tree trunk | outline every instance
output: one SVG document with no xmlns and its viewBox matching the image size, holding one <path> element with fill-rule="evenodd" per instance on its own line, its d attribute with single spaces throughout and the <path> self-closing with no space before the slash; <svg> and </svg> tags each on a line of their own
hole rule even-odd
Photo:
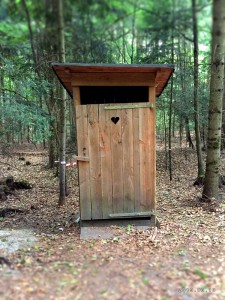
<svg viewBox="0 0 225 300">
<path fill-rule="evenodd" d="M 41 77 L 41 73 L 40 75 L 39 71 L 37 58 L 37 54 L 36 54 L 34 41 L 32 28 L 31 24 L 31 20 L 29 11 L 27 5 L 26 0 L 22 0 L 21 2 L 26 15 L 28 29 L 29 31 L 29 36 L 31 48 L 33 61 L 34 61 L 35 69 L 36 72 L 39 78 Z"/>
<path fill-rule="evenodd" d="M 224 150 L 225 148 L 225 77 L 224 80 L 224 84 L 223 99 L 223 105 L 222 120 L 222 129 L 221 144 L 221 150 Z M 225 65 L 224 67 L 224 75 L 225 73 Z"/>
<path fill-rule="evenodd" d="M 189 126 L 189 121 L 188 117 L 185 117 L 185 124 L 186 136 L 186 140 L 188 143 L 190 148 L 194 149 L 194 145 L 192 140 Z"/>
<path fill-rule="evenodd" d="M 48 141 L 49 149 L 48 147 L 49 167 L 51 168 L 55 166 L 54 161 L 58 159 L 58 150 L 56 146 L 58 145 L 57 126 L 57 112 L 58 107 L 56 105 L 56 98 L 58 98 L 56 86 L 54 79 L 52 70 L 48 67 L 45 71 L 46 79 L 52 86 L 49 92 L 49 97 L 46 98 L 46 104 L 49 114 L 52 118 L 49 123 L 50 136 Z M 58 61 L 58 37 L 57 24 L 58 24 L 56 16 L 58 11 L 57 9 L 56 0 L 45 0 L 45 37 L 43 46 L 49 60 Z"/>
<path fill-rule="evenodd" d="M 50 136 L 48 140 L 48 164 L 49 168 L 53 168 L 55 164 L 54 161 L 56 160 L 56 156 L 55 149 L 56 151 L 55 142 L 55 134 L 54 130 L 55 122 L 56 121 L 52 120 L 49 122 L 49 126 Z"/>
<path fill-rule="evenodd" d="M 137 1 L 134 1 L 133 4 L 134 6 L 133 7 L 132 24 L 132 29 L 131 29 L 132 31 L 131 46 L 130 63 L 133 64 L 134 62 L 135 47 L 136 31 L 136 15 L 137 5 Z"/>
<path fill-rule="evenodd" d="M 196 148 L 198 163 L 198 172 L 197 181 L 198 181 L 202 182 L 204 177 L 204 168 L 202 155 L 201 146 L 201 141 L 199 125 L 199 113 L 198 92 L 198 72 L 199 74 L 198 65 L 198 38 L 197 21 L 196 4 L 196 0 L 192 0 L 192 8 L 193 28 L 194 48 L 194 110 L 195 130 L 196 144 Z"/>
<path fill-rule="evenodd" d="M 180 118 L 179 129 L 179 136 L 180 144 L 180 148 L 182 148 L 183 134 L 183 125 L 182 118 Z"/>
<path fill-rule="evenodd" d="M 169 169 L 170 181 L 172 181 L 172 142 L 171 144 L 172 136 L 172 124 L 173 106 L 173 78 L 172 76 L 171 81 L 170 97 L 169 106 L 169 126 L 168 130 L 169 130 L 168 140 L 168 144 L 169 150 L 168 148 Z M 171 38 L 172 42 L 171 53 L 171 64 L 174 64 L 174 25 L 172 28 Z M 175 3 L 173 0 L 173 21 L 174 19 Z"/>
<path fill-rule="evenodd" d="M 224 84 L 224 64 L 225 42 L 225 6 L 223 0 L 213 0 L 213 27 L 212 36 L 211 59 L 211 70 L 210 93 L 209 106 L 208 129 L 207 149 L 206 168 L 205 183 L 202 196 L 203 201 L 211 201 L 212 197 L 218 199 L 219 181 L 220 154 L 221 134 L 222 112 L 222 104 Z"/>
<path fill-rule="evenodd" d="M 66 154 L 66 93 L 65 89 L 61 86 L 61 95 L 60 116 L 60 147 L 59 151 L 60 163 L 59 173 L 60 179 L 60 184 L 59 205 L 63 205 L 65 203 L 66 191 L 66 168 L 65 163 L 66 157 L 65 152 Z M 65 48 L 64 27 L 63 6 L 63 0 L 58 0 L 58 13 L 59 35 L 59 58 L 60 62 L 65 62 Z"/>
<path fill-rule="evenodd" d="M 172 114 L 173 96 L 173 78 L 171 78 L 171 89 L 170 94 L 169 111 L 169 125 L 168 132 L 169 130 L 168 141 L 168 145 L 169 149 L 168 150 L 169 168 L 170 181 L 172 181 L 172 152 L 171 154 L 172 148 L 172 141 L 171 143 L 172 137 Z"/>
<path fill-rule="evenodd" d="M 166 122 L 167 124 L 166 119 L 166 113 L 164 109 L 163 114 L 164 130 L 164 137 L 165 153 L 165 170 L 167 170 L 168 166 L 168 161 L 167 146 L 167 131 Z"/>
</svg>

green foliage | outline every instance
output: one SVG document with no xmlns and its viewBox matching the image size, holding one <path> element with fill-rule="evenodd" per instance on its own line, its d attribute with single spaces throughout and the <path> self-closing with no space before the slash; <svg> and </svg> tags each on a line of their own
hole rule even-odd
<svg viewBox="0 0 225 300">
<path fill-rule="evenodd" d="M 113 242 L 118 242 L 119 241 L 119 237 L 114 237 L 113 240 Z"/>
<path fill-rule="evenodd" d="M 28 136 L 30 141 L 40 142 L 49 137 L 49 122 L 52 118 L 46 110 L 46 105 L 42 99 L 48 95 L 50 88 L 49 82 L 44 79 L 39 79 L 35 71 L 30 50 L 30 42 L 28 38 L 28 31 L 26 22 L 22 20 L 18 10 L 16 10 L 17 4 L 12 4 L 5 0 L 2 5 L 5 5 L 5 13 L 3 21 L 0 24 L 0 31 L 2 38 L 1 42 L 0 61 L 0 77 L 1 81 L 0 90 L 0 108 L 1 129 L 0 134 L 1 138 L 6 138 L 9 142 L 19 138 L 23 132 Z"/>
<path fill-rule="evenodd" d="M 185 256 L 185 252 L 182 248 L 178 253 L 179 256 Z"/>
<path fill-rule="evenodd" d="M 201 279 L 204 279 L 208 277 L 208 275 L 204 273 L 200 270 L 199 269 L 195 269 L 194 272 L 194 274 L 198 275 Z"/>
<path fill-rule="evenodd" d="M 3 53 L 2 68 L 4 68 L 4 75 L 3 84 L 0 90 L 1 94 L 0 111 L 0 118 L 4 129 L 0 133 L 1 137 L 8 136 L 12 134 L 16 137 L 20 135 L 23 128 L 27 128 L 27 133 L 34 142 L 41 142 L 44 138 L 48 138 L 49 135 L 48 124 L 52 117 L 37 103 L 42 97 L 48 93 L 49 85 L 46 81 L 39 82 L 35 76 L 31 77 L 31 69 L 29 65 L 24 63 L 20 58 L 16 61 L 10 60 L 6 57 L 3 56 L 5 53 Z M 25 76 L 21 78 L 21 73 Z"/>
<path fill-rule="evenodd" d="M 150 281 L 148 277 L 146 276 L 142 276 L 142 281 L 144 285 L 149 285 L 149 281 Z"/>
</svg>

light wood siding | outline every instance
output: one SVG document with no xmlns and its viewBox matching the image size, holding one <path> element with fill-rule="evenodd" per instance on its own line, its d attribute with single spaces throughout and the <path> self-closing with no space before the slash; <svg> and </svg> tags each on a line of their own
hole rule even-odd
<svg viewBox="0 0 225 300">
<path fill-rule="evenodd" d="M 91 204 L 90 189 L 90 167 L 89 162 L 83 161 L 78 161 L 79 175 L 80 198 L 81 219 L 86 220 L 91 220 L 91 208 L 92 202 Z M 77 106 L 76 115 L 77 134 L 77 138 L 78 154 L 82 156 L 86 156 L 89 157 L 89 144 L 88 129 L 89 117 L 87 111 L 87 106 Z"/>
<path fill-rule="evenodd" d="M 154 141 L 151 140 L 154 134 L 154 123 L 155 108 L 139 108 L 123 109 L 121 103 L 121 109 L 107 110 L 105 104 L 98 105 L 80 105 L 76 106 L 76 115 L 78 135 L 78 156 L 89 156 L 89 162 L 79 162 L 80 205 L 82 220 L 99 219 L 108 219 L 110 214 L 147 212 L 154 208 L 155 179 L 151 176 L 155 176 L 154 145 Z M 119 121 L 115 124 L 110 120 L 114 117 L 118 117 Z"/>
<path fill-rule="evenodd" d="M 133 109 L 123 109 L 121 110 L 122 114 L 121 124 L 122 138 L 122 143 L 123 153 L 122 160 L 123 178 L 122 183 L 123 181 L 123 211 L 126 212 L 134 212 L 135 210 L 134 184 L 134 168 L 133 141 Z"/>
<path fill-rule="evenodd" d="M 100 133 L 99 140 L 100 148 L 101 170 L 102 197 L 102 201 L 103 217 L 104 219 L 108 219 L 109 214 L 113 211 L 113 202 L 112 195 L 113 191 L 112 180 L 112 163 L 111 156 L 112 158 L 111 139 L 110 132 L 111 122 L 109 122 L 108 117 L 105 112 L 104 107 L 104 105 L 100 105 L 99 108 L 99 123 Z"/>
<path fill-rule="evenodd" d="M 91 193 L 90 193 L 92 208 L 92 216 L 95 216 L 95 219 L 103 219 L 102 204 L 101 175 L 102 177 L 101 170 L 100 144 L 99 137 L 100 137 L 99 133 L 100 129 L 98 105 L 87 105 L 88 121 L 88 140 L 89 150 L 90 182 L 90 187 Z"/>
<path fill-rule="evenodd" d="M 150 145 L 149 159 L 153 162 L 151 162 L 152 169 L 150 170 L 151 186 L 152 190 L 151 193 L 154 197 L 154 208 L 156 211 L 156 202 L 157 204 L 156 197 L 156 112 L 156 88 L 154 87 L 149 87 L 149 102 L 153 104 L 155 108 L 154 110 L 150 110 L 150 114 L 149 121 L 148 121 L 150 125 L 150 131 L 149 129 L 150 136 L 149 138 L 151 142 Z"/>
<path fill-rule="evenodd" d="M 80 87 L 76 86 L 74 87 L 73 88 L 73 94 L 74 104 L 76 108 L 76 105 L 80 105 L 81 104 L 80 93 Z"/>
</svg>

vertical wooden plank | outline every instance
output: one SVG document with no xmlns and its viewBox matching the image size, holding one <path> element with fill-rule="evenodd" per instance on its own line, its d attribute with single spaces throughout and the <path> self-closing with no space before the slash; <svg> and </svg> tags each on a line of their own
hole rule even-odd
<svg viewBox="0 0 225 300">
<path fill-rule="evenodd" d="M 150 122 L 151 114 L 150 116 L 151 109 L 149 108 L 145 108 L 145 126 L 144 130 L 145 144 L 145 151 L 144 155 L 145 163 L 145 182 L 144 187 L 145 185 L 146 205 L 146 211 L 150 211 L 153 207 L 153 197 L 152 199 L 153 191 L 153 183 L 152 170 L 154 167 L 154 157 L 151 156 L 151 152 L 150 150 L 152 146 L 153 142 L 151 139 L 152 138 L 151 134 L 152 128 L 150 128 Z"/>
<path fill-rule="evenodd" d="M 78 86 L 74 86 L 73 89 L 73 96 L 74 102 L 75 108 L 76 106 L 81 104 L 80 93 L 80 88 Z"/>
<path fill-rule="evenodd" d="M 123 167 L 122 160 L 123 154 L 121 130 L 121 119 L 122 115 L 121 110 L 111 110 L 109 111 L 110 121 L 111 149 L 112 159 L 112 179 L 113 185 L 112 189 L 113 195 L 112 194 L 113 200 L 113 213 L 119 213 L 123 212 L 123 173 L 122 169 Z M 115 125 L 110 118 L 119 118 L 118 122 Z"/>
<path fill-rule="evenodd" d="M 155 112 L 155 108 L 139 108 L 139 134 L 140 146 L 139 151 L 140 149 L 140 211 L 149 211 L 154 208 L 155 184 L 155 124 L 155 120 L 154 116 Z M 151 98 L 148 99 L 155 104 L 155 100 Z M 149 94 L 150 97 L 150 91 Z M 153 96 L 154 99 L 154 93 Z"/>
<path fill-rule="evenodd" d="M 146 126 L 147 126 L 146 119 L 147 121 L 146 114 L 146 108 L 139 108 L 139 145 L 140 165 L 140 211 L 144 212 L 149 210 L 148 209 L 147 200 L 146 188 L 147 190 L 146 181 L 146 174 L 147 170 L 146 165 L 146 159 L 147 145 Z"/>
<path fill-rule="evenodd" d="M 156 88 L 154 87 L 149 87 L 149 102 L 153 103 L 154 104 L 154 108 L 150 109 L 150 117 L 149 121 L 150 131 L 150 138 L 151 142 L 150 147 L 150 157 L 152 164 L 151 162 L 150 174 L 152 186 L 150 204 L 152 209 L 156 210 Z"/>
<path fill-rule="evenodd" d="M 135 207 L 135 212 L 139 212 L 141 211 L 140 206 L 140 160 L 140 148 L 139 129 L 139 109 L 137 108 L 135 109 L 133 109 L 133 156 L 134 176 L 134 187 Z"/>
<path fill-rule="evenodd" d="M 101 179 L 101 165 L 99 141 L 99 105 L 87 105 L 88 117 L 88 129 L 89 147 L 90 169 L 90 192 L 91 196 L 92 214 L 92 219 L 103 219 L 102 204 Z"/>
<path fill-rule="evenodd" d="M 134 180 L 133 151 L 133 121 L 132 117 L 133 109 L 123 109 L 122 112 L 121 128 L 122 136 L 123 158 L 123 211 L 126 212 L 134 212 L 135 201 L 134 200 Z"/>
<path fill-rule="evenodd" d="M 81 220 L 91 220 L 91 210 L 90 187 L 90 181 L 89 166 L 89 162 L 79 161 L 78 165 L 79 173 L 79 177 L 80 199 L 80 210 Z M 87 113 L 86 106 L 77 105 L 76 108 L 76 116 L 77 136 L 78 156 L 89 156 L 88 135 L 88 118 Z"/>
<path fill-rule="evenodd" d="M 80 87 L 76 86 L 74 87 L 73 88 L 73 101 L 74 103 L 73 108 L 74 116 L 74 120 L 76 120 L 76 110 L 78 105 L 81 105 L 80 92 Z M 77 148 L 77 136 L 75 138 L 75 148 Z M 76 132 L 77 134 L 77 131 L 75 128 Z M 79 151 L 77 149 L 75 150 Z"/>
<path fill-rule="evenodd" d="M 111 120 L 110 116 L 109 111 L 104 109 L 105 104 L 100 104 L 99 107 L 99 135 L 100 147 L 101 169 L 101 177 L 102 199 L 102 204 L 103 218 L 108 219 L 110 213 L 113 213 L 112 190 L 112 165 L 111 156 L 112 158 L 111 149 L 111 141 L 110 134 Z"/>
</svg>

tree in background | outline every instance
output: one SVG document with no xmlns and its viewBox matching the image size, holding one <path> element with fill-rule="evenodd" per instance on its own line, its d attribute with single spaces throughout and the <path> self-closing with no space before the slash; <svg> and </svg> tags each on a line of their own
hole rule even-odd
<svg viewBox="0 0 225 300">
<path fill-rule="evenodd" d="M 221 149 L 224 153 L 225 145 L 225 77 L 224 80 L 224 85 L 223 98 L 223 102 L 222 117 L 222 125 L 221 140 Z M 225 64 L 224 66 L 224 74 L 225 72 Z"/>
<path fill-rule="evenodd" d="M 22 9 L 22 2 L 18 7 L 15 2 L 9 2 L 5 0 L 1 2 L 2 9 L 0 13 L 1 20 L 0 25 L 1 40 L 0 51 L 0 75 L 1 79 L 0 92 L 0 119 L 2 120 L 1 137 L 1 141 L 7 143 L 21 143 L 25 141 L 31 142 L 35 144 L 41 143 L 50 136 L 47 129 L 50 118 L 45 105 L 41 105 L 42 97 L 46 96 L 48 89 L 48 82 L 42 78 L 38 77 L 34 61 L 36 61 L 36 43 L 32 51 L 30 45 L 31 39 L 29 39 L 30 35 L 27 24 L 23 19 L 23 16 L 30 17 L 27 13 L 29 10 Z M 32 35 L 33 44 L 36 41 Z"/>
<path fill-rule="evenodd" d="M 66 161 L 66 92 L 65 90 L 61 85 L 60 90 L 61 88 L 60 111 L 60 123 L 59 132 L 60 136 L 59 159 L 61 163 L 60 163 L 60 169 L 59 175 L 60 179 L 59 188 L 60 192 L 59 197 L 59 205 L 63 205 L 65 203 L 66 191 L 66 168 L 65 163 L 62 163 Z M 59 31 L 58 29 L 59 35 L 59 60 L 61 63 L 65 63 L 65 48 L 64 25 L 64 19 L 63 0 L 58 0 L 58 21 Z"/>
<path fill-rule="evenodd" d="M 206 166 L 205 182 L 202 197 L 203 201 L 209 201 L 213 198 L 218 199 L 220 163 L 221 130 L 222 114 L 222 105 L 224 86 L 224 73 L 225 51 L 225 6 L 223 0 L 213 0 L 213 24 L 212 35 L 211 58 L 211 70 L 210 93 L 209 106 L 208 129 L 208 136 L 207 143 L 208 147 L 207 151 Z"/>
<path fill-rule="evenodd" d="M 199 77 L 198 56 L 199 51 L 198 38 L 198 32 L 197 21 L 196 0 L 192 0 L 192 8 L 193 30 L 193 41 L 194 47 L 193 45 L 194 59 L 194 70 L 193 68 L 194 73 L 193 78 L 194 76 L 194 114 L 195 128 L 196 148 L 198 164 L 198 172 L 197 179 L 195 183 L 199 184 L 203 184 L 204 174 L 204 167 L 202 154 L 201 145 L 200 127 L 199 122 L 199 109 L 198 88 Z"/>
</svg>

